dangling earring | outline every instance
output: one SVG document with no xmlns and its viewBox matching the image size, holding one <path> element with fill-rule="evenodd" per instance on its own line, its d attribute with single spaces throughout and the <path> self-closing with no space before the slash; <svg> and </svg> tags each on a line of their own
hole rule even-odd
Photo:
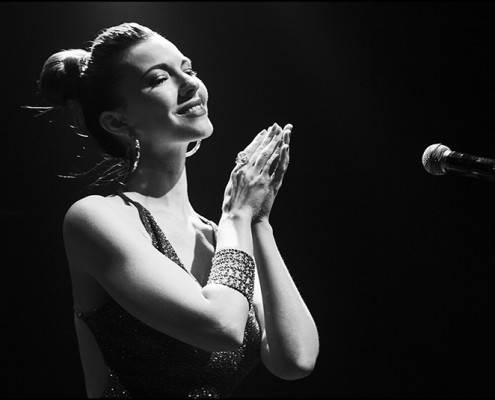
<svg viewBox="0 0 495 400">
<path fill-rule="evenodd" d="M 186 157 L 189 157 L 195 154 L 199 149 L 201 144 L 201 140 L 198 140 L 195 145 L 194 148 L 187 152 L 186 153 Z"/>
<path fill-rule="evenodd" d="M 136 170 L 140 157 L 140 144 L 138 139 L 136 138 L 134 141 L 134 146 L 133 157 L 134 161 L 131 168 L 130 173 L 132 173 Z M 131 159 L 129 159 L 129 163 L 131 163 Z"/>
</svg>

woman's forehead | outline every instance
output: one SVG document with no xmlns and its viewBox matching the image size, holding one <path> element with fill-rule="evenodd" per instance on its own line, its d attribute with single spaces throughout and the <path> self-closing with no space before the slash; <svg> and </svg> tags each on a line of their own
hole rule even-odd
<svg viewBox="0 0 495 400">
<path fill-rule="evenodd" d="M 134 46 L 128 50 L 122 60 L 124 65 L 143 72 L 153 65 L 161 63 L 173 65 L 175 64 L 180 65 L 185 58 L 186 58 L 174 44 L 168 40 L 158 35 L 157 35 Z"/>
</svg>

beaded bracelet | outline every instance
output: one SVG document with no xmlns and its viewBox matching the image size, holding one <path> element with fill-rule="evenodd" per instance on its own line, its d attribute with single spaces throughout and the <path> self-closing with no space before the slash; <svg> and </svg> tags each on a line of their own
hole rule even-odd
<svg viewBox="0 0 495 400">
<path fill-rule="evenodd" d="M 248 254 L 243 251 L 232 248 L 227 248 L 217 251 L 212 260 L 212 267 L 207 284 L 214 283 L 224 285 L 232 288 L 238 291 L 245 296 L 250 306 L 252 304 L 254 288 L 255 270 L 255 266 L 253 258 Z"/>
</svg>

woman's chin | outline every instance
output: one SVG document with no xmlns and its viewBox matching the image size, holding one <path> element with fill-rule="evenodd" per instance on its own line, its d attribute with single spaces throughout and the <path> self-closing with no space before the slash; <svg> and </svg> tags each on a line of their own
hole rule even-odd
<svg viewBox="0 0 495 400">
<path fill-rule="evenodd" d="M 212 124 L 210 120 L 208 119 L 209 120 L 205 121 L 204 127 L 201 129 L 202 137 L 201 139 L 205 139 L 212 135 L 214 129 Z"/>
</svg>

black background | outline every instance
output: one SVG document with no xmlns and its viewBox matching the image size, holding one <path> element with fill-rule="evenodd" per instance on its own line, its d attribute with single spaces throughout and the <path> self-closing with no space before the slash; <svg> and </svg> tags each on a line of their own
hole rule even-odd
<svg viewBox="0 0 495 400">
<path fill-rule="evenodd" d="M 494 321 L 493 211 L 494 187 L 490 182 L 449 174 L 440 178 L 427 174 L 420 161 L 427 145 L 442 142 L 455 151 L 495 158 L 494 82 L 495 3 L 466 1 L 462 2 L 134 2 L 0 3 L 2 50 L 1 75 L 1 222 L 2 366 L 1 397 L 81 397 L 85 394 L 72 317 L 71 289 L 61 234 L 62 217 L 70 204 L 87 193 L 80 190 L 91 181 L 59 179 L 56 175 L 89 168 L 96 159 L 96 150 L 59 121 L 51 122 L 48 114 L 37 118 L 22 105 L 45 105 L 36 93 L 36 82 L 46 57 L 61 49 L 85 47 L 101 29 L 124 22 L 139 22 L 165 35 L 189 58 L 210 91 L 209 110 L 216 132 L 188 162 L 190 197 L 197 212 L 218 221 L 223 191 L 237 152 L 260 130 L 274 123 L 293 123 L 290 166 L 271 218 L 277 241 L 290 270 L 319 327 L 321 349 L 314 374 L 302 380 L 289 382 L 274 377 L 260 364 L 238 389 L 235 397 L 451 397 L 489 397 L 495 395 L 493 380 L 495 370 Z"/>
</svg>

